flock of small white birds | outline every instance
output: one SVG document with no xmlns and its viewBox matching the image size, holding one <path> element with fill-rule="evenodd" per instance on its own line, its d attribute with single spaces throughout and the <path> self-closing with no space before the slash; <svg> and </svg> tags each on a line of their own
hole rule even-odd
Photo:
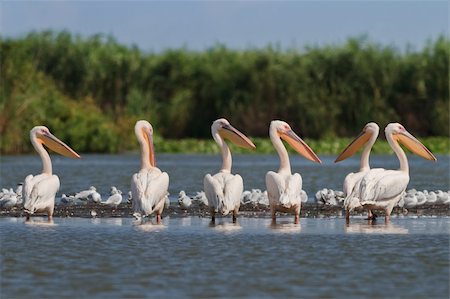
<svg viewBox="0 0 450 299">
<path fill-rule="evenodd" d="M 91 186 L 89 189 L 81 191 L 73 195 L 62 194 L 60 201 L 61 204 L 80 204 L 84 202 L 102 204 L 115 208 L 122 203 L 122 191 L 113 186 L 111 187 L 109 197 L 103 202 L 102 197 L 95 187 Z M 426 204 L 443 204 L 450 205 L 450 191 L 445 192 L 441 190 L 433 191 L 418 191 L 415 189 L 409 189 L 405 194 L 398 204 L 399 207 L 410 208 L 420 206 Z M 337 206 L 343 206 L 345 197 L 344 192 L 325 188 L 316 192 L 314 199 L 316 203 L 320 205 Z M 23 183 L 19 183 L 16 190 L 3 188 L 0 194 L 0 208 L 9 209 L 15 206 L 23 203 L 22 194 Z M 267 192 L 259 189 L 245 190 L 241 196 L 241 205 L 246 205 L 268 207 L 269 203 Z M 181 209 L 187 210 L 194 204 L 208 206 L 208 201 L 204 191 L 197 192 L 192 197 L 188 196 L 184 190 L 180 190 L 178 197 L 178 204 Z M 304 203 L 308 202 L 308 196 L 303 189 L 301 192 L 301 201 Z M 170 199 L 166 196 L 165 208 L 170 207 Z M 131 190 L 128 193 L 127 203 L 131 203 Z"/>
</svg>

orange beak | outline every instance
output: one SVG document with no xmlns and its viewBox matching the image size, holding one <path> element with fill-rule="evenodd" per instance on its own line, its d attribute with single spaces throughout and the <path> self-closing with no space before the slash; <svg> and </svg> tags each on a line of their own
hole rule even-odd
<svg viewBox="0 0 450 299">
<path fill-rule="evenodd" d="M 314 162 L 321 163 L 321 161 L 311 148 L 296 134 L 292 130 L 288 130 L 288 131 L 280 133 L 280 137 L 284 140 L 288 142 L 297 152 L 309 160 L 313 161 Z"/>
</svg>

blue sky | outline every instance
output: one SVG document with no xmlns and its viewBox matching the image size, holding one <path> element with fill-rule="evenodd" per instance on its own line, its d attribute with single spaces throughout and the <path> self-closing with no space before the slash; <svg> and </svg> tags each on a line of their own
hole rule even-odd
<svg viewBox="0 0 450 299">
<path fill-rule="evenodd" d="M 203 50 L 219 42 L 231 48 L 242 49 L 253 47 L 263 47 L 269 44 L 277 44 L 283 48 L 342 43 L 348 38 L 367 34 L 371 40 L 403 49 L 409 44 L 415 49 L 421 49 L 428 39 L 434 39 L 440 34 L 449 35 L 449 1 L 258 1 L 195 1 L 9 1 L 1 0 L 0 5 L 0 27 L 2 36 L 12 37 L 23 36 L 29 31 L 49 29 L 60 30 L 64 29 L 86 36 L 98 33 L 112 34 L 119 42 L 130 45 L 135 44 L 141 49 L 149 51 L 159 51 L 169 48 L 185 47 L 195 50 Z"/>
</svg>

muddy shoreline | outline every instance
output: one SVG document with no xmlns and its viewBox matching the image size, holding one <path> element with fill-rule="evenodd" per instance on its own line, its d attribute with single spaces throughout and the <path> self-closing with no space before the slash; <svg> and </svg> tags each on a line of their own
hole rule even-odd
<svg viewBox="0 0 450 299">
<path fill-rule="evenodd" d="M 87 203 L 74 205 L 66 204 L 60 204 L 55 206 L 54 213 L 54 217 L 73 217 L 90 218 L 94 217 L 101 218 L 115 217 L 132 218 L 132 213 L 131 204 L 127 203 L 122 203 L 116 208 L 111 207 L 100 204 Z M 408 209 L 397 207 L 392 210 L 392 215 L 415 216 L 450 216 L 450 212 L 449 205 L 443 204 L 427 204 Z M 346 215 L 343 207 L 339 206 L 321 205 L 314 203 L 306 203 L 302 205 L 301 216 L 303 218 L 340 217 Z M 186 217 L 190 216 L 205 217 L 209 217 L 210 215 L 207 207 L 200 205 L 193 205 L 187 210 L 181 209 L 176 203 L 172 203 L 169 208 L 164 209 L 162 217 Z M 266 206 L 255 206 L 251 204 L 241 205 L 239 217 L 260 218 L 270 217 L 270 209 Z M 23 207 L 20 205 L 9 209 L 0 208 L 0 217 L 24 217 Z M 366 215 L 366 210 L 357 210 L 352 212 L 352 215 Z M 383 215 L 383 211 L 377 211 L 379 216 Z M 282 213 L 277 213 L 280 215 L 289 215 Z M 42 216 L 37 213 L 36 216 Z"/>
</svg>

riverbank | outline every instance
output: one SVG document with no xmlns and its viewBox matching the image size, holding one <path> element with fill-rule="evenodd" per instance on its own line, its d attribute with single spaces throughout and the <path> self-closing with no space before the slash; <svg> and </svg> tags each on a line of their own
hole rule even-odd
<svg viewBox="0 0 450 299">
<path fill-rule="evenodd" d="M 133 217 L 132 214 L 131 204 L 127 203 L 122 203 L 116 208 L 110 207 L 105 205 L 89 203 L 76 205 L 62 204 L 56 205 L 54 211 L 54 217 L 108 218 L 109 217 L 119 217 L 128 218 Z M 442 204 L 427 204 L 409 209 L 397 207 L 392 211 L 392 215 L 415 216 L 450 216 L 450 210 L 448 205 Z M 307 203 L 302 205 L 301 216 L 303 218 L 344 217 L 345 213 L 344 209 L 340 206 L 336 206 L 322 205 L 314 203 Z M 207 207 L 199 204 L 194 204 L 188 209 L 182 209 L 175 203 L 171 203 L 170 207 L 163 211 L 163 217 L 186 217 L 190 216 L 205 217 L 210 217 L 209 212 Z M 246 205 L 241 205 L 240 212 L 240 217 L 255 218 L 266 218 L 270 217 L 270 210 L 268 206 L 248 204 Z M 19 205 L 9 209 L 0 208 L 0 217 L 24 217 L 23 207 Z M 365 210 L 357 210 L 352 212 L 352 215 L 362 216 L 367 214 Z M 382 211 L 377 211 L 378 216 L 383 216 Z M 283 215 L 289 215 L 282 213 L 277 213 Z"/>
</svg>

